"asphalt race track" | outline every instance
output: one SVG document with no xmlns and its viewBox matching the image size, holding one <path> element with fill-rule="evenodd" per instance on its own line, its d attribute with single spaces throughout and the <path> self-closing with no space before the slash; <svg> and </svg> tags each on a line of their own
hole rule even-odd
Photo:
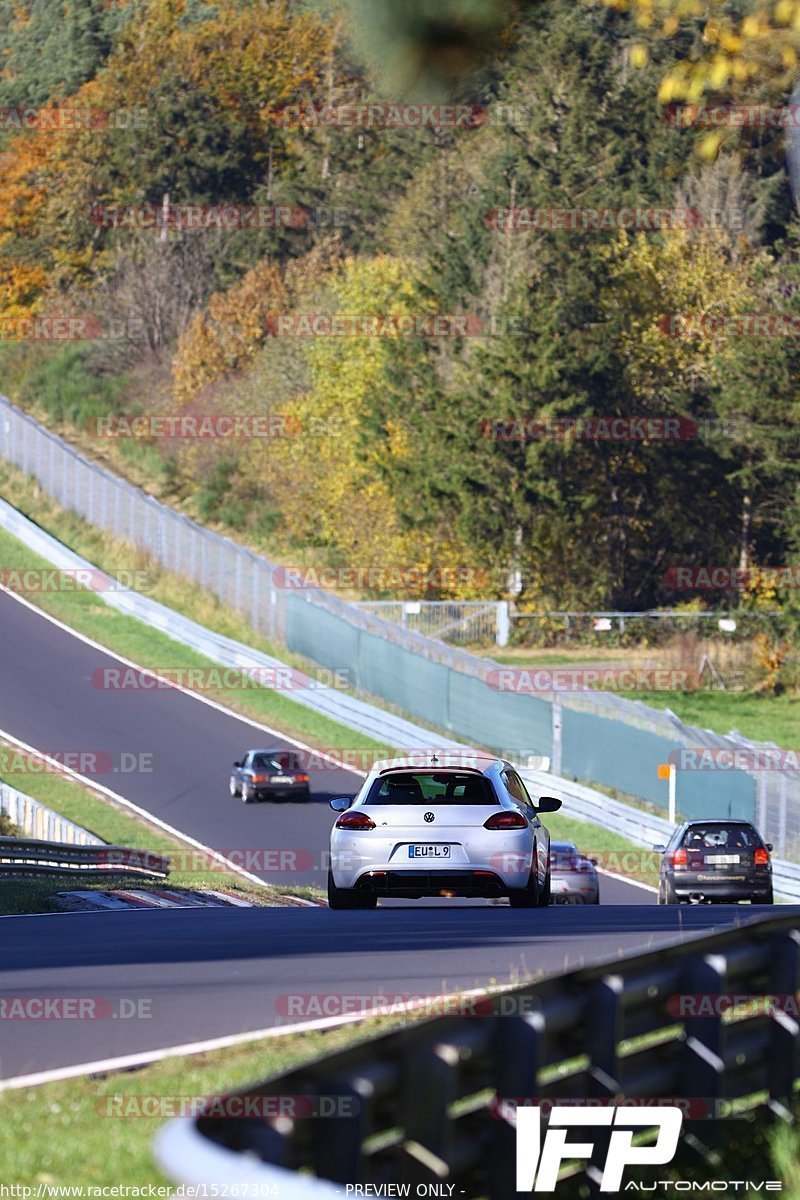
<svg viewBox="0 0 800 1200">
<path fill-rule="evenodd" d="M 520 910 L 484 902 L 397 902 L 370 912 L 331 912 L 325 908 L 149 911 L 10 917 L 0 918 L 0 1001 L 23 997 L 100 997 L 99 1019 L 1 1021 L 0 1079 L 311 1019 L 321 1013 L 292 1010 L 286 996 L 363 996 L 432 994 L 523 978 L 622 955 L 727 925 L 765 910 L 729 907 L 659 908 L 652 893 L 626 882 L 602 877 L 600 906 Z M 330 796 L 355 793 L 360 777 L 340 769 L 323 770 L 312 781 L 313 803 L 245 805 L 227 795 L 229 764 L 252 744 L 290 744 L 176 690 L 102 691 L 92 685 L 92 671 L 119 662 L 72 636 L 0 592 L 0 727 L 41 751 L 89 750 L 152 755 L 153 771 L 100 775 L 98 781 L 215 850 L 282 850 L 303 869 L 254 871 L 274 884 L 323 883 L 328 835 L 333 816 L 327 804 Z M 147 1015 L 116 1019 L 106 1014 L 117 1000 L 144 1001 Z"/>
<path fill-rule="evenodd" d="M 237 860 L 265 880 L 276 885 L 315 883 L 325 887 L 330 828 L 335 817 L 327 804 L 332 797 L 357 793 L 363 780 L 356 774 L 333 767 L 319 771 L 311 781 L 311 804 L 265 802 L 246 806 L 228 795 L 230 764 L 253 745 L 290 746 L 287 740 L 262 732 L 245 719 L 230 715 L 175 689 L 141 690 L 100 690 L 92 684 L 94 670 L 120 666 L 118 660 L 79 640 L 0 591 L 0 727 L 41 752 L 104 751 L 117 763 L 122 755 L 150 755 L 153 772 L 101 774 L 92 778 L 220 853 L 235 852 Z M 603 880 L 603 902 L 638 904 L 655 900 L 652 894 L 623 882 Z"/>
<path fill-rule="evenodd" d="M 330 1015 L 368 1003 L 368 998 L 426 995 L 559 971 L 695 935 L 767 911 L 729 907 L 596 906 L 517 910 L 505 907 L 421 907 L 348 913 L 324 908 L 142 911 L 1 918 L 0 1006 L 16 998 L 81 996 L 94 998 L 93 1015 L 84 1020 L 2 1020 L 0 1079 L 17 1076 Z M 134 1017 L 110 1016 L 121 997 Z"/>
</svg>

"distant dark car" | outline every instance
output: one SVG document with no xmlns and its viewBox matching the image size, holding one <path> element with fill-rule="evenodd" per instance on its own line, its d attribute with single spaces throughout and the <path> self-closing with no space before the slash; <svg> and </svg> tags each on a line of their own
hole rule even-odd
<svg viewBox="0 0 800 1200">
<path fill-rule="evenodd" d="M 246 804 L 257 800 L 289 798 L 300 801 L 310 800 L 309 777 L 296 753 L 283 749 L 250 750 L 238 761 L 233 764 L 229 785 L 230 794 L 234 797 L 241 797 Z"/>
<path fill-rule="evenodd" d="M 770 859 L 771 843 L 765 843 L 753 825 L 746 820 L 690 820 L 678 827 L 667 845 L 653 848 L 663 852 L 659 881 L 658 904 L 677 904 L 689 902 L 735 902 L 746 900 L 761 904 L 773 904 L 772 868 Z"/>
<path fill-rule="evenodd" d="M 551 904 L 599 904 L 599 882 L 596 868 L 596 861 L 582 854 L 574 843 L 551 841 L 550 848 L 551 880 Z"/>
</svg>

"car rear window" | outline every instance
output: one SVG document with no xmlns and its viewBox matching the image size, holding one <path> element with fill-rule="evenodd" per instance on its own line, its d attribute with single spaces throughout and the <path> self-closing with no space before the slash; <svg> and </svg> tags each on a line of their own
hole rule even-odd
<svg viewBox="0 0 800 1200">
<path fill-rule="evenodd" d="M 254 768 L 258 770 L 279 772 L 286 771 L 297 771 L 297 763 L 296 756 L 291 753 L 280 752 L 271 756 L 263 755 L 257 756 L 254 762 Z"/>
<path fill-rule="evenodd" d="M 577 863 L 580 857 L 579 853 L 575 845 L 568 843 L 555 843 L 551 841 L 550 846 L 551 866 L 555 869 L 568 869 L 574 867 Z"/>
<path fill-rule="evenodd" d="M 683 848 L 699 850 L 753 849 L 761 847 L 761 840 L 751 826 L 731 823 L 727 825 L 711 824 L 707 826 L 692 826 L 686 832 L 680 844 Z"/>
<path fill-rule="evenodd" d="M 499 801 L 488 779 L 478 774 L 452 772 L 404 772 L 387 774 L 374 781 L 367 797 L 365 804 L 408 804 L 499 805 Z"/>
</svg>

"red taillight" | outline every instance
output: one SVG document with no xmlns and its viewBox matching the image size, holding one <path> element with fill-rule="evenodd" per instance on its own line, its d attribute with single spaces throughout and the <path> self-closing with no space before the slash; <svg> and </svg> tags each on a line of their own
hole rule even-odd
<svg viewBox="0 0 800 1200">
<path fill-rule="evenodd" d="M 301 783 L 308 783 L 310 777 L 306 774 L 296 774 L 294 778 L 296 782 Z"/>
<path fill-rule="evenodd" d="M 525 819 L 521 814 L 505 811 L 492 815 L 484 824 L 484 828 L 491 830 L 510 830 L 527 828 L 527 823 Z"/>
<path fill-rule="evenodd" d="M 252 783 L 263 783 L 268 782 L 269 776 L 265 774 L 254 774 L 252 777 Z"/>
<path fill-rule="evenodd" d="M 675 850 L 672 856 L 672 866 L 675 868 L 685 868 L 687 865 L 687 853 L 686 849 L 680 848 Z"/>
<path fill-rule="evenodd" d="M 366 814 L 358 812 L 345 813 L 335 822 L 335 828 L 339 829 L 358 830 L 370 830 L 375 828 L 375 824 Z"/>
<path fill-rule="evenodd" d="M 760 848 L 755 851 L 754 858 L 754 862 L 756 866 L 764 866 L 769 865 L 769 855 L 766 849 Z"/>
</svg>

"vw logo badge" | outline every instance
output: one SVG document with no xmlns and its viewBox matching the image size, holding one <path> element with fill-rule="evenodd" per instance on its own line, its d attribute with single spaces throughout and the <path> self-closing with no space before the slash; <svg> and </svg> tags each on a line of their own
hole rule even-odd
<svg viewBox="0 0 800 1200">
<path fill-rule="evenodd" d="M 434 821 L 435 817 L 434 813 L 429 811 L 424 814 L 424 818 L 425 822 L 430 823 Z"/>
</svg>

